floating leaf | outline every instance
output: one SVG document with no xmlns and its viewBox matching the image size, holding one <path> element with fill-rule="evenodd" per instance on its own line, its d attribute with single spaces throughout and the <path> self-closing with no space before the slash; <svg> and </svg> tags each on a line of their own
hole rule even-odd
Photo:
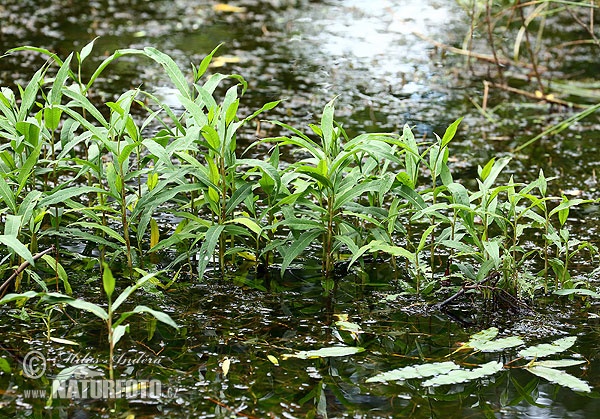
<svg viewBox="0 0 600 419">
<path fill-rule="evenodd" d="M 354 334 L 363 333 L 363 332 L 362 328 L 358 324 L 346 321 L 338 321 L 334 323 L 340 328 L 340 330 L 348 331 Z"/>
<path fill-rule="evenodd" d="M 218 12 L 237 13 L 242 13 L 246 11 L 246 8 L 231 5 L 222 3 L 218 3 L 218 4 L 213 5 L 213 10 Z"/>
<path fill-rule="evenodd" d="M 450 371 L 460 368 L 458 365 L 451 361 L 441 362 L 409 366 L 382 373 L 381 373 L 366 380 L 366 382 L 382 382 L 404 380 L 419 378 L 423 378 L 447 373 Z"/>
<path fill-rule="evenodd" d="M 471 336 L 470 340 L 459 348 L 455 352 L 465 349 L 473 349 L 482 352 L 492 352 L 501 351 L 505 349 L 522 345 L 524 343 L 521 338 L 514 336 L 492 340 L 498 335 L 499 331 L 496 327 L 492 327 L 477 333 Z"/>
<path fill-rule="evenodd" d="M 286 359 L 292 357 L 303 359 L 318 358 L 334 357 L 338 357 L 352 355 L 362 352 L 366 349 L 360 347 L 356 347 L 336 346 L 334 347 L 323 348 L 316 350 L 300 351 L 294 354 L 282 354 L 282 358 Z"/>
<path fill-rule="evenodd" d="M 472 370 L 458 369 L 454 369 L 446 374 L 438 376 L 423 382 L 423 386 L 436 386 L 462 383 L 494 374 L 503 369 L 503 364 L 496 361 L 492 361 Z"/>
<path fill-rule="evenodd" d="M 517 353 L 518 355 L 525 358 L 538 358 L 547 356 L 562 352 L 570 348 L 576 341 L 576 337 L 572 336 L 559 339 L 550 344 L 546 343 L 538 345 L 523 349 Z"/>
<path fill-rule="evenodd" d="M 585 392 L 591 392 L 591 388 L 586 382 L 575 377 L 561 370 L 540 366 L 534 365 L 526 369 L 532 373 L 549 381 L 571 389 L 574 391 Z"/>
<path fill-rule="evenodd" d="M 523 345 L 524 343 L 522 339 L 516 336 L 507 337 L 486 342 L 475 342 L 475 346 L 472 346 L 475 350 L 483 352 L 492 352 L 501 351 L 505 349 Z"/>
<path fill-rule="evenodd" d="M 78 343 L 71 340 L 60 338 L 54 337 L 50 337 L 50 340 L 57 343 L 71 345 L 76 346 L 80 345 Z"/>
<path fill-rule="evenodd" d="M 240 57 L 234 56 L 227 57 L 225 56 L 221 56 L 217 57 L 211 62 L 210 67 L 216 68 L 217 67 L 222 67 L 226 65 L 227 64 L 235 63 L 239 63 L 241 61 Z"/>
<path fill-rule="evenodd" d="M 228 373 L 230 368 L 231 360 L 227 357 L 223 360 L 222 365 L 223 376 L 226 377 Z"/>
<path fill-rule="evenodd" d="M 267 357 L 270 362 L 276 366 L 279 366 L 279 362 L 277 358 L 274 356 L 269 354 Z"/>
<path fill-rule="evenodd" d="M 541 366 L 551 368 L 556 368 L 567 367 L 582 364 L 587 362 L 584 360 L 562 359 L 564 360 L 550 360 L 536 361 L 532 363 L 532 366 Z"/>
</svg>

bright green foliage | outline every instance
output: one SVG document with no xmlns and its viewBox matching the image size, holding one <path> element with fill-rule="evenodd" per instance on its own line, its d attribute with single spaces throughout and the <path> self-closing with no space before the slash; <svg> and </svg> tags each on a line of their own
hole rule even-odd
<svg viewBox="0 0 600 419">
<path fill-rule="evenodd" d="M 139 273 L 144 274 L 135 284 L 124 289 L 113 303 L 112 296 L 115 285 L 115 279 L 108 265 L 104 264 L 103 269 L 103 286 L 107 295 L 108 305 L 107 310 L 93 303 L 54 292 L 38 292 L 30 291 L 19 294 L 9 294 L 0 300 L 0 304 L 16 301 L 23 302 L 32 298 L 39 297 L 44 304 L 55 306 L 61 304 L 65 304 L 78 310 L 89 312 L 105 322 L 108 330 L 109 356 L 109 370 L 110 378 L 113 379 L 113 363 L 115 346 L 129 329 L 129 325 L 121 324 L 133 314 L 146 313 L 152 315 L 155 319 L 176 329 L 179 327 L 167 313 L 154 310 L 142 305 L 136 306 L 133 310 L 121 313 L 118 319 L 114 321 L 115 312 L 128 298 L 135 291 L 159 273 L 145 273 L 139 269 Z"/>
<path fill-rule="evenodd" d="M 338 264 L 348 268 L 364 267 L 368 256 L 386 259 L 397 269 L 401 263 L 409 274 L 407 291 L 425 295 L 435 292 L 442 277 L 460 285 L 482 280 L 497 270 L 503 274 L 498 282 L 477 287 L 483 295 L 520 296 L 549 291 L 549 272 L 555 272 L 554 290 L 573 287 L 569 271 L 574 257 L 597 251 L 592 244 L 570 237 L 567 222 L 570 209 L 586 201 L 548 196 L 544 173 L 528 185 L 501 179 L 510 157 L 494 158 L 478 170 L 477 188 L 470 190 L 451 175 L 449 146 L 459 133 L 461 118 L 450 124 L 443 135 L 418 143 L 408 124 L 398 133 L 368 133 L 351 138 L 335 117 L 335 98 L 325 105 L 319 124 L 309 124 L 309 134 L 282 122 L 271 121 L 279 136 L 254 141 L 246 150 L 239 150 L 238 135 L 250 135 L 248 126 L 258 116 L 276 107 L 278 100 L 240 117 L 248 82 L 238 74 L 210 73 L 209 66 L 218 46 L 187 76 L 171 57 L 153 48 L 118 50 L 106 57 L 86 81 L 80 70 L 93 51 L 94 41 L 63 60 L 49 51 L 31 46 L 13 49 L 47 55 L 50 59 L 17 94 L 5 87 L 0 88 L 0 136 L 6 140 L 0 146 L 0 211 L 5 221 L 0 243 L 11 256 L 5 263 L 4 270 L 26 261 L 32 266 L 24 275 L 31 275 L 40 242 L 68 240 L 85 244 L 87 254 L 96 249 L 99 262 L 125 260 L 132 279 L 150 256 L 164 251 L 172 255 L 169 271 L 188 266 L 200 279 L 214 266 L 222 276 L 249 262 L 266 270 L 275 262 L 283 274 L 294 262 L 310 255 L 321 257 L 324 288 L 332 289 Z M 115 61 L 127 56 L 147 60 L 161 67 L 172 84 L 180 106 L 177 110 L 143 87 L 126 91 L 113 101 L 98 103 L 92 102 L 94 83 Z M 539 230 L 543 242 L 536 250 L 523 240 L 524 230 Z M 494 350 L 519 344 L 516 340 L 497 341 L 480 350 Z M 301 159 L 283 162 L 281 149 L 298 151 Z M 52 268 L 70 294 L 69 282 L 57 263 Z M 527 268 L 541 261 L 545 267 L 539 274 Z M 263 155 L 249 154 L 268 144 L 270 150 Z M 170 216 L 174 223 L 161 226 L 160 220 Z"/>
</svg>

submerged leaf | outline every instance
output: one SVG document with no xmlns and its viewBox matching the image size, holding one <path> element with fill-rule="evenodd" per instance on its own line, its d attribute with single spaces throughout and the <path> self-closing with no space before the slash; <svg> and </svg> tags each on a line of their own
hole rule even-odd
<svg viewBox="0 0 600 419">
<path fill-rule="evenodd" d="M 334 357 L 338 357 L 352 355 L 362 352 L 366 349 L 360 347 L 356 347 L 336 346 L 334 347 L 323 348 L 316 350 L 300 351 L 294 354 L 283 354 L 280 356 L 284 359 L 292 357 L 303 359 L 318 358 Z"/>
<path fill-rule="evenodd" d="M 275 356 L 268 354 L 270 355 L 267 355 L 268 360 L 274 365 L 277 366 L 279 366 L 279 362 L 277 358 Z"/>
<path fill-rule="evenodd" d="M 472 370 L 459 369 L 455 369 L 443 375 L 438 376 L 423 382 L 423 386 L 436 386 L 462 383 L 494 374 L 503 369 L 503 364 L 496 361 L 492 361 Z"/>
<path fill-rule="evenodd" d="M 574 391 L 587 392 L 591 392 L 591 387 L 586 382 L 575 377 L 561 370 L 536 365 L 526 368 L 534 374 L 549 381 L 571 389 Z"/>
<path fill-rule="evenodd" d="M 547 356 L 562 352 L 570 348 L 576 341 L 576 337 L 572 336 L 569 337 L 561 338 L 549 344 L 548 343 L 537 345 L 527 348 L 523 349 L 517 353 L 518 355 L 525 358 L 538 358 Z"/>
<path fill-rule="evenodd" d="M 397 369 L 390 371 L 381 373 L 366 380 L 366 382 L 382 382 L 404 380 L 428 377 L 441 374 L 445 374 L 453 370 L 461 368 L 458 365 L 451 361 L 439 362 L 428 364 L 415 365 Z"/>
</svg>

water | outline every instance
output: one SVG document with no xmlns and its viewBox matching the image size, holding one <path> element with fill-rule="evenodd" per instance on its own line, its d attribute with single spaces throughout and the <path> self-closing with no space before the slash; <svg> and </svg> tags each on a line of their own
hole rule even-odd
<svg viewBox="0 0 600 419">
<path fill-rule="evenodd" d="M 509 370 L 471 383 L 427 389 L 414 380 L 404 383 L 370 384 L 365 381 L 379 372 L 423 362 L 441 361 L 474 332 L 498 324 L 503 335 L 521 335 L 529 345 L 569 335 L 579 337 L 570 354 L 590 362 L 566 370 L 597 388 L 599 379 L 597 305 L 559 300 L 535 313 L 510 314 L 502 311 L 486 316 L 478 299 L 473 307 L 466 301 L 449 316 L 409 297 L 383 302 L 387 295 L 399 292 L 388 269 L 362 276 L 348 275 L 332 295 L 323 295 L 322 286 L 309 271 L 295 271 L 268 284 L 242 272 L 231 281 L 203 284 L 184 276 L 167 293 L 143 293 L 135 302 L 168 311 L 184 329 L 179 333 L 159 324 L 153 334 L 142 317 L 130 317 L 131 333 L 120 342 L 117 352 L 128 361 L 117 370 L 122 377 L 158 377 L 163 384 L 164 398 L 141 401 L 59 400 L 52 410 L 43 408 L 47 399 L 25 399 L 24 389 L 50 389 L 50 382 L 22 377 L 19 362 L 30 349 L 38 349 L 48 358 L 50 374 L 69 366 L 68 355 L 92 353 L 103 364 L 108 359 L 105 330 L 97 319 L 68 310 L 73 322 L 60 313 L 52 313 L 52 336 L 75 340 L 78 346 L 46 341 L 44 323 L 11 306 L 2 310 L 3 358 L 7 359 L 14 373 L 0 375 L 0 416 L 107 417 L 133 414 L 139 417 L 326 417 L 533 417 L 593 417 L 598 408 L 595 389 L 591 398 L 534 377 L 524 370 Z M 251 83 L 243 105 L 251 110 L 270 100 L 286 99 L 270 116 L 300 127 L 319 119 L 323 105 L 337 95 L 337 115 L 351 133 L 370 131 L 396 131 L 408 122 L 419 136 L 441 134 L 450 121 L 466 116 L 452 149 L 454 169 L 468 182 L 489 158 L 505 153 L 551 124 L 567 118 L 567 113 L 549 113 L 546 105 L 531 106 L 498 94 L 490 98 L 497 119 L 490 123 L 474 110 L 470 99 L 481 99 L 481 83 L 454 71 L 463 58 L 445 56 L 413 32 L 450 44 L 460 44 L 466 23 L 456 3 L 448 1 L 240 1 L 243 12 L 219 12 L 207 1 L 101 1 L 89 2 L 13 1 L 0 6 L 0 42 L 4 49 L 27 44 L 48 48 L 64 56 L 99 36 L 90 69 L 117 48 L 153 46 L 172 55 L 182 67 L 198 62 L 220 42 L 223 67 L 213 71 L 240 73 Z M 598 119 L 593 117 L 557 136 L 539 142 L 517 155 L 508 170 L 522 180 L 533 180 L 541 167 L 548 176 L 559 175 L 552 192 L 597 199 Z M 171 88 L 157 68 L 134 60 L 123 60 L 112 66 L 97 86 L 99 99 L 107 100 L 138 84 L 168 96 Z M 0 80 L 3 86 L 26 82 L 43 61 L 32 53 L 20 53 L 0 59 Z M 597 244 L 600 213 L 595 205 L 572 211 L 575 226 L 571 234 Z M 365 352 L 347 357 L 319 359 L 283 359 L 282 354 L 343 344 L 364 346 Z M 72 271 L 71 283 L 87 300 L 100 302 L 100 279 Z M 473 366 L 496 359 L 509 361 L 516 351 L 508 350 L 502 354 L 477 354 L 461 359 Z M 356 337 L 334 324 L 342 314 L 364 331 Z M 592 56 L 579 53 L 577 62 L 591 75 L 598 65 Z M 580 277 L 588 280 L 591 267 L 582 265 Z M 139 353 L 148 357 L 143 364 L 132 363 Z M 227 375 L 222 367 L 226 358 L 231 363 Z M 278 367 L 267 356 L 278 358 Z"/>
</svg>

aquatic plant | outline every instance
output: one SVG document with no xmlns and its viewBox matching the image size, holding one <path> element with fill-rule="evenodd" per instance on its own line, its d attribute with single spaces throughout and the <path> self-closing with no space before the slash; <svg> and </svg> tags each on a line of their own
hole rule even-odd
<svg viewBox="0 0 600 419">
<path fill-rule="evenodd" d="M 46 54 L 58 67 L 43 66 L 20 93 L 20 100 L 4 86 L 0 96 L 0 135 L 7 141 L 0 146 L 0 193 L 5 230 L 0 240 L 12 257 L 1 262 L 4 272 L 24 261 L 28 264 L 19 274 L 38 279 L 33 253 L 51 240 L 58 250 L 66 240 L 78 240 L 101 266 L 124 259 L 133 280 L 152 254 L 170 253 L 169 271 L 195 264 L 195 274 L 202 279 L 214 265 L 223 277 L 249 261 L 262 273 L 277 263 L 282 274 L 300 257 L 320 255 L 325 289 L 332 289 L 337 278 L 366 265 L 367 255 L 391 261 L 397 272 L 401 260 L 410 276 L 400 279 L 409 292 L 426 295 L 440 289 L 440 282 L 449 280 L 457 289 L 500 290 L 516 297 L 533 295 L 536 291 L 572 287 L 568 274 L 571 260 L 584 249 L 596 253 L 594 245 L 570 238 L 566 224 L 569 209 L 588 201 L 547 196 L 547 181 L 542 173 L 532 182 L 501 181 L 509 157 L 494 158 L 478 170 L 477 190 L 470 190 L 452 175 L 449 146 L 459 131 L 460 118 L 449 126 L 443 136 L 417 143 L 409 125 L 400 133 L 368 133 L 350 138 L 334 117 L 335 99 L 325 105 L 319 125 L 312 124 L 308 135 L 288 124 L 272 120 L 275 129 L 292 133 L 257 140 L 241 151 L 236 139 L 257 116 L 276 107 L 278 101 L 270 102 L 244 117 L 238 115 L 247 83 L 240 75 L 209 74 L 209 67 L 217 46 L 187 78 L 171 57 L 153 48 L 117 50 L 102 61 L 86 81 L 80 68 L 93 49 L 94 41 L 64 61 L 49 51 L 32 47 L 13 49 Z M 125 56 L 142 57 L 160 65 L 175 89 L 179 109 L 140 87 L 126 92 L 102 105 L 89 99 L 96 79 L 115 61 Z M 538 249 L 523 241 L 525 230 L 541 231 L 543 240 Z M 281 162 L 281 150 L 293 149 L 303 157 L 291 162 Z M 481 282 L 497 270 L 503 277 L 494 284 Z M 52 269 L 58 278 L 61 252 L 56 253 Z M 541 260 L 545 268 L 536 274 L 530 267 Z M 161 226 L 159 220 L 168 214 L 176 221 Z M 557 276 L 551 288 L 548 278 L 550 268 Z M 270 147 L 264 155 L 256 154 L 258 147 Z M 79 71 L 70 70 L 75 60 Z M 66 292 L 69 285 L 62 274 Z"/>
</svg>

